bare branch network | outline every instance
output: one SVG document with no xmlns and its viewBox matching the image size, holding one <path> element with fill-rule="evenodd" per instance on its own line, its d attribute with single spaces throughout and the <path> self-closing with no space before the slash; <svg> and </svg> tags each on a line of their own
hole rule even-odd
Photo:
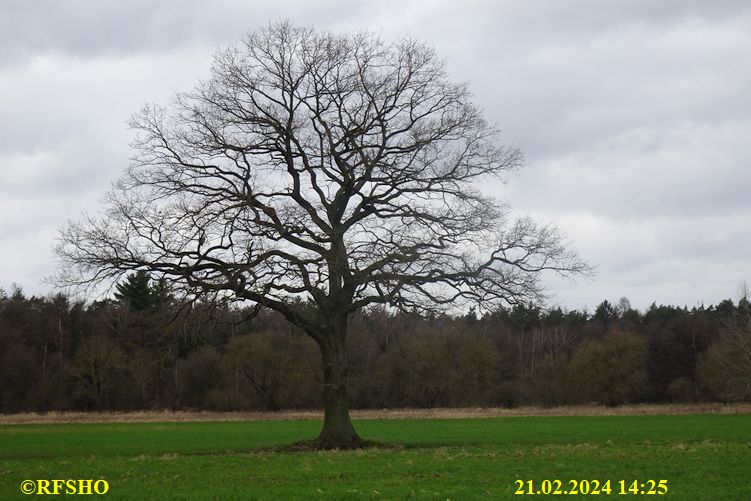
<svg viewBox="0 0 751 501">
<path fill-rule="evenodd" d="M 534 301 L 541 297 L 540 272 L 551 270 L 565 276 L 589 273 L 590 267 L 566 247 L 563 236 L 551 226 L 539 226 L 526 218 L 509 222 L 508 207 L 483 195 L 474 187 L 488 176 L 500 176 L 519 167 L 524 158 L 519 150 L 499 146 L 499 135 L 472 102 L 465 84 L 449 83 L 443 63 L 429 47 L 410 38 L 391 45 L 370 34 L 339 35 L 278 23 L 251 34 L 239 45 L 215 55 L 211 79 L 180 95 L 167 107 L 147 106 L 130 121 L 136 132 L 133 165 L 107 197 L 106 211 L 64 227 L 56 250 L 68 272 L 65 282 L 84 284 L 115 278 L 130 270 L 146 269 L 194 292 L 227 295 L 275 309 L 308 330 L 318 320 L 304 304 L 313 301 L 317 315 L 352 311 L 372 304 L 386 304 L 412 311 L 473 302 L 484 310 L 498 304 Z"/>
</svg>

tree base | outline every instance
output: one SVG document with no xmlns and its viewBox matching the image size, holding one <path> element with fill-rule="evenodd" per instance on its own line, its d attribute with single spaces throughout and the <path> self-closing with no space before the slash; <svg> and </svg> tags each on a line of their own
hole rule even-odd
<svg viewBox="0 0 751 501">
<path fill-rule="evenodd" d="M 330 450 L 334 451 L 343 450 L 367 449 L 371 448 L 376 449 L 403 449 L 403 446 L 378 441 L 369 439 L 361 439 L 358 437 L 357 442 L 348 447 L 333 447 L 323 442 L 320 437 L 315 439 L 299 441 L 274 449 L 281 452 L 305 452 L 325 450 Z"/>
</svg>

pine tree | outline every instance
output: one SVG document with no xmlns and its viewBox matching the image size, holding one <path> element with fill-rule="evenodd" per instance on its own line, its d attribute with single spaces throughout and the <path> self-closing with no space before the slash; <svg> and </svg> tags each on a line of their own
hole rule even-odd
<svg viewBox="0 0 751 501">
<path fill-rule="evenodd" d="M 116 299 L 125 304 L 132 309 L 138 311 L 144 311 L 154 306 L 154 295 L 150 283 L 150 278 L 148 273 L 144 271 L 138 271 L 127 276 L 124 282 L 116 285 L 116 291 L 114 295 Z"/>
</svg>

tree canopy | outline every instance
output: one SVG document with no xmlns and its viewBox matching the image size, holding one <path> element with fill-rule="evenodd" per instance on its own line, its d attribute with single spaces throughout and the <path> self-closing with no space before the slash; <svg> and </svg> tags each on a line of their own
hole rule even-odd
<svg viewBox="0 0 751 501">
<path fill-rule="evenodd" d="M 521 151 L 500 145 L 498 131 L 472 102 L 466 85 L 450 82 L 443 63 L 432 48 L 411 38 L 388 43 L 371 34 L 339 35 L 281 22 L 251 33 L 239 44 L 216 54 L 210 79 L 189 92 L 180 93 L 168 106 L 148 105 L 130 121 L 136 132 L 134 162 L 109 196 L 102 214 L 71 223 L 62 230 L 57 252 L 69 273 L 63 282 L 85 284 L 116 278 L 132 270 L 146 270 L 190 295 L 219 296 L 253 302 L 276 311 L 310 335 L 323 350 L 326 418 L 320 440 L 324 447 L 347 447 L 359 444 L 347 412 L 345 342 L 348 316 L 362 307 L 381 304 L 408 311 L 427 311 L 471 303 L 484 312 L 498 305 L 532 302 L 541 299 L 540 273 L 549 270 L 567 276 L 589 272 L 588 266 L 565 245 L 562 235 L 552 226 L 538 225 L 528 218 L 512 220 L 507 206 L 480 192 L 479 183 L 490 177 L 500 177 L 522 165 Z"/>
</svg>

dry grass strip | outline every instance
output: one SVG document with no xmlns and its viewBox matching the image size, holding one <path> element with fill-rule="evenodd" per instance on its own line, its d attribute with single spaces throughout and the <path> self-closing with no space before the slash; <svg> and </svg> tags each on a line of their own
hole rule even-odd
<svg viewBox="0 0 751 501">
<path fill-rule="evenodd" d="M 751 413 L 751 403 L 724 405 L 726 404 L 706 403 L 704 404 L 643 404 L 614 407 L 594 406 L 572 406 L 545 408 L 539 407 L 521 407 L 512 409 L 500 408 L 452 408 L 352 410 L 353 419 L 448 419 L 523 416 L 591 416 L 614 415 L 665 415 L 688 414 L 728 414 Z M 52 412 L 44 413 L 0 414 L 0 425 L 7 424 L 99 423 L 229 421 L 284 420 L 320 420 L 324 417 L 322 411 L 305 410 L 303 411 L 253 412 L 168 411 L 104 412 Z"/>
</svg>

